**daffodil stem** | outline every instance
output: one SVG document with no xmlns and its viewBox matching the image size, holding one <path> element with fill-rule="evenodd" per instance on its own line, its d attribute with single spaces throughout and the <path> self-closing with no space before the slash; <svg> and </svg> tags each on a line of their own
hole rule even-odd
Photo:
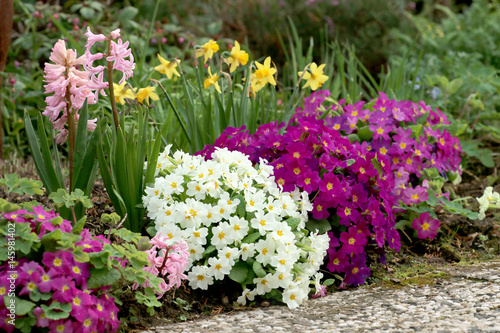
<svg viewBox="0 0 500 333">
<path fill-rule="evenodd" d="M 116 104 L 114 93 L 113 74 L 113 69 L 112 62 L 108 61 L 107 62 L 108 86 L 111 105 L 115 127 L 117 129 L 119 126 L 118 114 Z M 110 55 L 111 41 L 111 39 L 108 39 L 108 56 Z"/>
</svg>

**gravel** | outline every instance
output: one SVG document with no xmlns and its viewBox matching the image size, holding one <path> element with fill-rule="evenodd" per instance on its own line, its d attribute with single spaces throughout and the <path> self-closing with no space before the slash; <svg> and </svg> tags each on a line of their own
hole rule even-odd
<svg viewBox="0 0 500 333">
<path fill-rule="evenodd" d="M 219 315 L 189 322 L 177 323 L 164 327 L 156 327 L 142 333 L 195 333 L 216 332 L 220 333 L 291 332 L 303 333 L 322 332 L 500 332 L 500 260 L 468 266 L 447 266 L 436 272 L 446 272 L 450 278 L 436 280 L 433 285 L 408 285 L 397 289 L 382 286 L 370 287 L 361 287 L 353 290 L 337 292 L 320 299 L 311 299 L 298 308 L 291 310 L 284 306 L 275 306 L 252 309 Z"/>
</svg>

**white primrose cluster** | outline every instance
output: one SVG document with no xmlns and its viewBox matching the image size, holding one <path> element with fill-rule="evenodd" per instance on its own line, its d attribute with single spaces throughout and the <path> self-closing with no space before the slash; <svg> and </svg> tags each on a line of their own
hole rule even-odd
<svg viewBox="0 0 500 333">
<path fill-rule="evenodd" d="M 217 280 L 222 280 L 227 276 L 243 285 L 253 287 L 244 291 L 238 302 L 245 305 L 247 299 L 252 301 L 256 295 L 264 295 L 274 290 L 274 295 L 281 293 L 283 302 L 291 308 L 297 307 L 307 298 L 311 284 L 318 286 L 319 270 L 329 245 L 329 236 L 309 233 L 304 227 L 308 212 L 312 209 L 307 193 L 302 193 L 297 190 L 292 193 L 284 192 L 275 184 L 272 167 L 263 159 L 257 168 L 253 167 L 247 156 L 239 152 L 220 149 L 213 153 L 212 160 L 206 161 L 201 156 L 194 156 L 178 151 L 170 157 L 170 146 L 159 156 L 154 186 L 147 188 L 143 201 L 149 216 L 155 223 L 157 231 L 169 236 L 171 243 L 183 238 L 188 244 L 190 256 L 187 272 L 190 287 L 206 289 Z"/>
</svg>

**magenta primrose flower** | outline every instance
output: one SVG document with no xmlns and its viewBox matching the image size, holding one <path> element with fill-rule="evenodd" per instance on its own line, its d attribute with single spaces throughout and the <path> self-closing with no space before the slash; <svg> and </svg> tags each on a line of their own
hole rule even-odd
<svg viewBox="0 0 500 333">
<path fill-rule="evenodd" d="M 417 231 L 418 237 L 421 239 L 428 238 L 432 239 L 436 237 L 438 230 L 440 226 L 439 220 L 435 219 L 431 219 L 431 215 L 427 212 L 423 212 L 425 213 L 421 213 L 419 218 L 415 218 L 412 223 L 412 227 Z"/>
</svg>

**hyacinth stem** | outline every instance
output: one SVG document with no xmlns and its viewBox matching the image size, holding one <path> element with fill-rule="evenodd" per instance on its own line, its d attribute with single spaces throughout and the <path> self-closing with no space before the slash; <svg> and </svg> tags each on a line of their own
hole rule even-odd
<svg viewBox="0 0 500 333">
<path fill-rule="evenodd" d="M 76 141 L 76 130 L 75 111 L 71 108 L 71 103 L 69 100 L 68 109 L 68 117 L 67 121 L 68 125 L 68 143 L 69 147 L 68 151 L 69 159 L 69 177 L 70 179 L 69 190 L 70 194 L 74 188 L 73 176 L 74 158 L 75 149 Z"/>
<path fill-rule="evenodd" d="M 112 62 L 108 61 L 107 62 L 107 69 L 108 79 L 109 87 L 108 85 L 109 91 L 110 101 L 112 109 L 114 123 L 116 128 L 120 127 L 119 126 L 119 122 L 118 115 L 115 98 L 114 94 L 113 75 L 113 66 Z M 108 57 L 110 52 L 111 44 L 111 39 L 108 39 Z"/>
<path fill-rule="evenodd" d="M 159 270 L 159 273 L 160 275 L 163 269 L 166 265 L 168 259 L 168 255 L 170 250 L 170 248 L 167 248 L 167 250 L 164 257 L 164 261 L 163 261 L 162 265 Z"/>
</svg>

